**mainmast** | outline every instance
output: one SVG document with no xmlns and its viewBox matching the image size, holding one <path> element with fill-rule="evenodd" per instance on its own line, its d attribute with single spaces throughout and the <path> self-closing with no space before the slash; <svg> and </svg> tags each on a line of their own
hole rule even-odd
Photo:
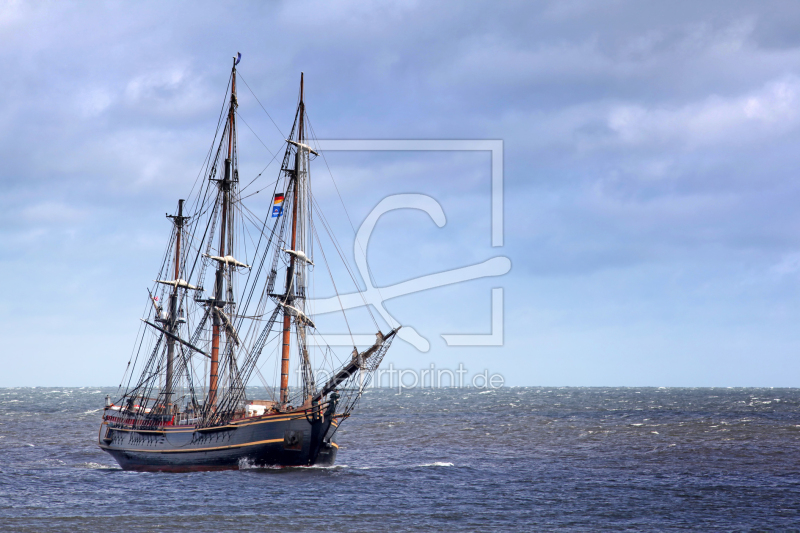
<svg viewBox="0 0 800 533">
<path fill-rule="evenodd" d="M 178 203 L 178 212 L 176 216 L 167 215 L 167 217 L 172 219 L 175 225 L 176 236 L 175 247 L 174 270 L 174 286 L 169 301 L 169 312 L 167 320 L 167 330 L 172 335 L 167 337 L 167 351 L 166 374 L 164 393 L 167 412 L 171 412 L 173 388 L 175 338 L 178 322 L 178 297 L 180 274 L 181 252 L 181 240 L 183 224 L 188 217 L 183 217 L 183 208 L 184 200 L 180 199 Z"/>
<path fill-rule="evenodd" d="M 288 388 L 291 333 L 291 317 L 287 306 L 292 306 L 294 301 L 294 294 L 293 283 L 296 258 L 294 254 L 290 254 L 290 263 L 286 273 L 285 296 L 285 304 L 283 308 L 283 325 L 281 371 L 280 392 L 280 402 L 282 406 L 288 404 Z M 296 250 L 297 234 L 298 194 L 298 182 L 300 178 L 302 150 L 299 145 L 295 154 L 294 172 L 291 180 L 292 192 L 292 227 L 291 250 Z M 304 136 L 304 121 L 303 74 L 301 71 L 299 114 L 298 143 L 302 145 Z"/>
<path fill-rule="evenodd" d="M 235 129 L 234 119 L 237 104 L 236 89 L 236 65 L 238 61 L 234 58 L 232 74 L 231 96 L 228 120 L 228 140 L 227 157 L 224 163 L 224 179 L 218 182 L 222 193 L 222 203 L 220 231 L 219 257 L 223 259 L 226 255 L 226 243 L 227 229 L 229 225 L 228 217 L 233 215 L 229 211 L 232 176 L 233 142 Z M 223 324 L 220 314 L 214 311 L 213 315 L 212 344 L 209 385 L 208 402 L 212 409 L 216 405 L 218 388 L 220 331 Z M 226 261 L 219 261 L 216 272 L 215 283 L 215 293 L 210 305 L 220 309 L 224 308 L 227 302 L 223 291 L 224 279 L 224 270 L 227 266 Z"/>
</svg>

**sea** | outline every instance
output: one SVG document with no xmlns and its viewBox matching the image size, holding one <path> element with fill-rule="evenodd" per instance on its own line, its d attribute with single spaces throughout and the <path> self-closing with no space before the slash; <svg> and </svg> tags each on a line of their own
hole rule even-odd
<svg viewBox="0 0 800 533">
<path fill-rule="evenodd" d="M 199 473 L 142 473 L 122 471 L 96 444 L 105 395 L 116 393 L 116 388 L 0 388 L 0 531 L 41 532 L 90 531 L 114 532 L 185 531 L 353 532 L 613 530 L 660 531 L 696 530 L 703 531 L 800 530 L 800 389 L 710 388 L 569 388 L 525 387 L 487 390 L 465 388 L 404 390 L 370 389 L 338 433 L 339 453 L 336 466 L 324 468 L 246 469 L 234 471 Z"/>
</svg>

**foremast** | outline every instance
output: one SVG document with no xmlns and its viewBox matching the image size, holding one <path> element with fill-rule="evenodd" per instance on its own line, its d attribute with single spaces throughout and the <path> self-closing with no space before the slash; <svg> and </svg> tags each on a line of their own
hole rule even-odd
<svg viewBox="0 0 800 533">
<path fill-rule="evenodd" d="M 295 290 L 294 283 L 296 258 L 294 254 L 289 254 L 289 265 L 286 274 L 283 309 L 282 347 L 281 362 L 280 397 L 280 405 L 285 406 L 289 400 L 289 371 L 291 336 L 291 320 L 290 307 L 294 307 L 295 297 Z M 301 178 L 301 152 L 299 148 L 295 155 L 295 163 L 290 182 L 292 202 L 291 243 L 291 250 L 296 250 L 297 241 L 298 203 L 298 185 Z M 298 139 L 298 143 L 302 143 L 304 122 L 303 72 L 301 75 L 299 110 Z"/>
</svg>

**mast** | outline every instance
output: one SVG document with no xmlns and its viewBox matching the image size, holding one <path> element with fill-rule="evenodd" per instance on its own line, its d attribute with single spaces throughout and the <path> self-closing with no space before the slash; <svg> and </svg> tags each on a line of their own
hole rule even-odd
<svg viewBox="0 0 800 533">
<path fill-rule="evenodd" d="M 172 404 L 174 364 L 174 357 L 175 339 L 177 327 L 178 295 L 178 288 L 180 276 L 181 242 L 182 230 L 183 224 L 186 219 L 183 215 L 183 208 L 184 200 L 180 199 L 178 203 L 178 212 L 176 216 L 166 215 L 173 220 L 176 230 L 175 257 L 174 262 L 174 278 L 175 283 L 169 301 L 169 311 L 167 329 L 172 335 L 167 337 L 167 351 L 166 374 L 164 393 L 167 412 L 171 412 Z"/>
<path fill-rule="evenodd" d="M 226 254 L 226 237 L 227 233 L 231 184 L 235 108 L 237 104 L 236 93 L 236 68 L 237 61 L 235 57 L 232 72 L 231 98 L 228 121 L 228 143 L 227 156 L 225 160 L 224 177 L 219 183 L 222 194 L 221 229 L 220 233 L 219 256 L 224 258 Z M 209 404 L 212 408 L 216 405 L 218 388 L 220 329 L 223 324 L 219 313 L 213 313 L 212 343 L 208 400 Z M 215 294 L 210 304 L 221 309 L 227 303 L 223 292 L 225 261 L 220 261 L 217 267 L 215 279 Z"/>
<path fill-rule="evenodd" d="M 280 388 L 280 404 L 285 406 L 288 402 L 289 363 L 291 335 L 291 317 L 286 306 L 283 306 L 283 327 Z M 292 181 L 292 226 L 291 249 L 296 251 L 298 199 L 298 182 L 300 177 L 301 149 L 298 145 L 295 155 L 294 175 Z M 296 258 L 294 254 L 290 254 L 289 268 L 287 269 L 285 291 L 285 301 L 288 306 L 293 305 L 293 282 Z M 301 71 L 299 114 L 298 143 L 303 144 L 304 105 L 303 96 L 304 82 L 303 75 Z"/>
</svg>

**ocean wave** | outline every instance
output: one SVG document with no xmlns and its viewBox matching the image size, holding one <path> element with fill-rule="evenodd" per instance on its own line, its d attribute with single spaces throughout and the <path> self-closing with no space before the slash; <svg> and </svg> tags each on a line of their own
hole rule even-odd
<svg viewBox="0 0 800 533">
<path fill-rule="evenodd" d="M 435 467 L 452 467 L 455 465 L 450 462 L 440 462 L 436 462 L 413 465 L 384 465 L 362 466 L 358 466 L 353 468 L 356 470 L 366 470 L 389 469 L 403 469 L 412 468 Z"/>
<path fill-rule="evenodd" d="M 332 470 L 336 470 L 349 468 L 349 466 L 345 464 L 337 464 L 335 465 L 326 466 L 320 465 L 315 465 L 303 467 L 298 467 L 305 469 L 313 469 Z"/>
<path fill-rule="evenodd" d="M 83 463 L 77 466 L 84 468 L 93 469 L 108 470 L 121 470 L 121 468 L 117 466 L 105 465 L 93 462 L 89 462 L 87 463 Z"/>
<path fill-rule="evenodd" d="M 317 465 L 305 466 L 294 466 L 288 467 L 273 465 L 263 465 L 261 466 L 254 464 L 252 460 L 248 458 L 243 458 L 239 460 L 238 466 L 239 470 L 272 470 L 281 471 L 317 469 L 328 470 L 337 470 L 349 468 L 347 464 L 340 464 L 328 466 Z"/>
</svg>

